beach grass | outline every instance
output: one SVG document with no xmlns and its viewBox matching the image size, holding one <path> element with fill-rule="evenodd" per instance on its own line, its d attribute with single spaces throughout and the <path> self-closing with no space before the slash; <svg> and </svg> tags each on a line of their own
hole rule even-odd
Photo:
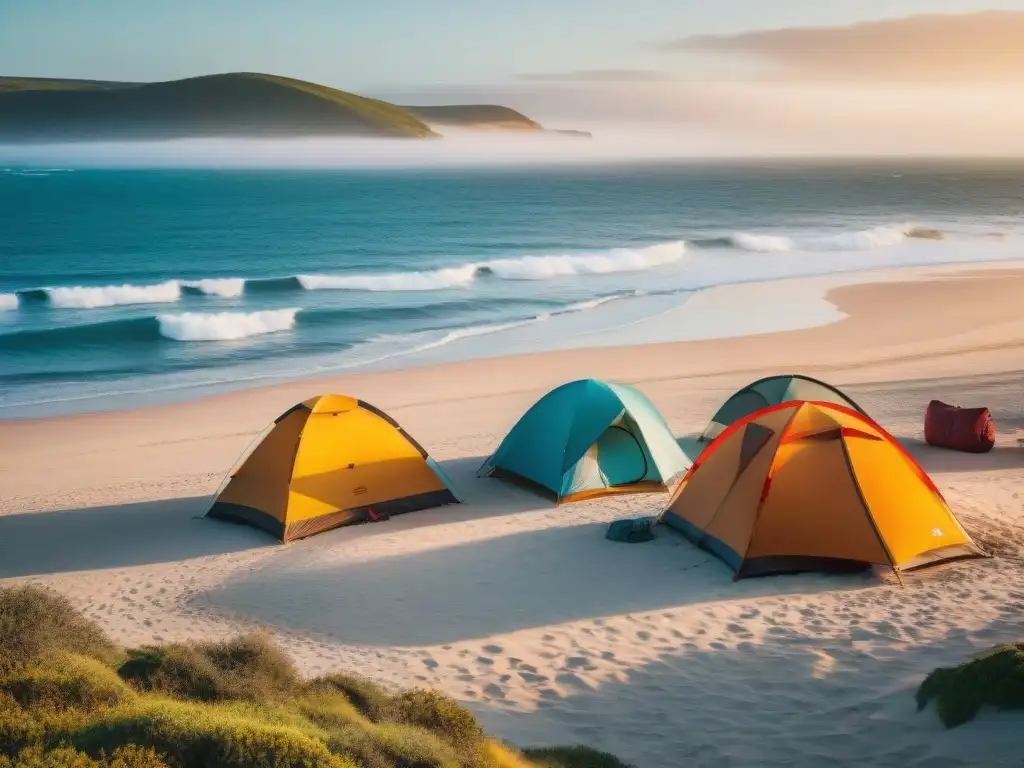
<svg viewBox="0 0 1024 768">
<path fill-rule="evenodd" d="M 453 768 L 626 768 L 618 759 L 581 747 L 520 752 L 487 736 L 468 708 L 434 690 L 420 689 L 393 692 L 359 675 L 337 674 L 304 680 L 288 656 L 264 635 L 252 634 L 225 641 L 176 643 L 122 651 L 94 623 L 76 611 L 66 598 L 35 585 L 0 589 L 0 768 Z"/>
<path fill-rule="evenodd" d="M 935 699 L 937 713 L 946 727 L 952 728 L 971 721 L 984 705 L 1002 709 L 1024 710 L 1024 641 L 998 647 L 977 658 L 953 668 L 939 668 L 930 673 L 920 686 L 916 694 L 918 710 L 922 710 Z"/>
</svg>

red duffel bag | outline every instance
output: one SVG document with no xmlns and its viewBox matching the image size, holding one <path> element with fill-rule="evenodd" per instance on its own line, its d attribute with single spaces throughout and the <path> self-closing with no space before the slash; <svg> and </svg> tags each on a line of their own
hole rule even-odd
<svg viewBox="0 0 1024 768">
<path fill-rule="evenodd" d="M 961 408 L 957 406 L 949 405 L 937 400 L 932 400 L 928 406 L 925 419 L 925 439 L 928 444 L 966 452 L 983 453 L 991 450 L 995 441 L 994 421 L 988 408 Z"/>
</svg>

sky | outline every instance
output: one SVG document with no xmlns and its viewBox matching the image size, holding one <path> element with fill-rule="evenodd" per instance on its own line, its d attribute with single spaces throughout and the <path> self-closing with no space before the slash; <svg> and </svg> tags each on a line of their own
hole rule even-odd
<svg viewBox="0 0 1024 768">
<path fill-rule="evenodd" d="M 571 72 L 583 79 L 624 71 L 618 79 L 675 77 L 696 78 L 729 74 L 721 55 L 731 44 L 718 45 L 718 50 L 672 48 L 672 42 L 696 36 L 733 35 L 754 30 L 810 26 L 841 26 L 862 21 L 928 13 L 960 13 L 991 9 L 1024 10 L 1024 0 L 657 0 L 369 0 L 51 0 L 0 0 L 0 75 L 151 81 L 230 71 L 260 71 L 287 75 L 363 92 L 526 81 L 545 82 Z M 733 56 L 739 75 L 747 74 L 741 56 Z"/>
<path fill-rule="evenodd" d="M 1024 0 L 516 0 L 97 0 L 0 0 L 0 75 L 155 82 L 221 72 L 258 71 L 304 79 L 401 104 L 491 103 L 515 108 L 549 128 L 587 129 L 607 144 L 600 152 L 636 152 L 640 144 L 664 154 L 873 154 L 1024 154 Z M 471 153 L 494 154 L 474 145 Z M 512 154 L 535 150 L 506 147 Z"/>
</svg>

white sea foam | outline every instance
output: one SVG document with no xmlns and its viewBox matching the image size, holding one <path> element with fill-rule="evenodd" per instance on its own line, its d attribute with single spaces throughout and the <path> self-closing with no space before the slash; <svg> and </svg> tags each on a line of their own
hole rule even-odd
<svg viewBox="0 0 1024 768">
<path fill-rule="evenodd" d="M 730 236 L 730 240 L 734 246 L 743 250 L 758 252 L 787 252 L 794 249 L 794 243 L 792 239 L 784 236 L 766 235 L 739 232 Z"/>
<path fill-rule="evenodd" d="M 243 294 L 245 286 L 245 280 L 241 278 L 208 278 L 195 281 L 185 281 L 183 285 L 209 295 L 227 298 L 236 298 Z"/>
<path fill-rule="evenodd" d="M 167 338 L 183 341 L 202 341 L 233 340 L 291 329 L 294 325 L 298 309 L 281 309 L 242 313 L 229 312 L 211 313 L 192 313 L 162 314 L 157 317 L 160 327 L 160 333 Z"/>
<path fill-rule="evenodd" d="M 898 246 L 910 237 L 919 237 L 927 239 L 940 239 L 934 236 L 926 237 L 920 233 L 937 232 L 933 230 L 926 230 L 908 224 L 901 226 L 882 226 L 864 230 L 828 235 L 798 237 L 740 232 L 732 234 L 729 239 L 734 246 L 744 250 L 758 252 L 822 251 L 861 251 Z"/>
<path fill-rule="evenodd" d="M 163 283 L 150 285 L 129 285 L 94 287 L 57 287 L 44 289 L 52 306 L 62 308 L 81 308 L 88 309 L 124 305 L 177 302 L 181 295 L 180 283 L 172 280 Z"/>
<path fill-rule="evenodd" d="M 500 279 L 515 280 L 541 280 L 566 276 L 641 271 L 676 262 L 683 258 L 686 245 L 682 240 L 637 248 L 619 248 L 600 253 L 578 253 L 534 255 L 467 263 L 457 266 L 425 271 L 342 276 L 322 275 L 298 275 L 297 280 L 307 290 L 427 291 L 466 287 L 470 285 L 484 272 Z"/>
<path fill-rule="evenodd" d="M 637 248 L 620 248 L 601 253 L 534 255 L 508 259 L 500 259 L 484 262 L 478 266 L 484 267 L 500 278 L 516 280 L 541 280 L 564 276 L 642 271 L 677 262 L 685 255 L 685 244 L 682 240 Z"/>
<path fill-rule="evenodd" d="M 2 293 L 0 296 L 0 311 L 17 309 L 19 304 L 18 295 L 11 293 Z"/>
<path fill-rule="evenodd" d="M 470 264 L 457 267 L 445 268 L 428 271 L 342 276 L 318 275 L 299 275 L 297 278 L 302 287 L 308 290 L 322 290 L 327 289 L 377 291 L 425 291 L 464 287 L 470 285 L 474 280 L 477 270 L 477 265 Z"/>
</svg>

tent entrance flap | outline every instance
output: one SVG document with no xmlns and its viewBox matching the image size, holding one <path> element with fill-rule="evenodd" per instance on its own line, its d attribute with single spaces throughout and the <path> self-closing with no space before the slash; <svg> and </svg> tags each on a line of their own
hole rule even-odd
<svg viewBox="0 0 1024 768">
<path fill-rule="evenodd" d="M 609 487 L 633 485 L 645 479 L 648 471 L 648 462 L 641 444 L 633 434 L 623 427 L 611 426 L 597 440 L 597 459 L 599 467 Z"/>
</svg>

